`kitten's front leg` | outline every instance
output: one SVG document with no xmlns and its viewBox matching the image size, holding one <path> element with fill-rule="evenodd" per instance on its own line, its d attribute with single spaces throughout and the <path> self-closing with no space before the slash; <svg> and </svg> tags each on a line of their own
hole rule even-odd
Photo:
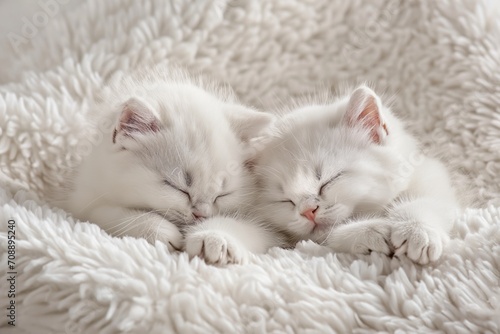
<svg viewBox="0 0 500 334">
<path fill-rule="evenodd" d="M 390 224 L 387 220 L 381 219 L 368 219 L 351 221 L 337 227 L 333 228 L 325 241 L 326 246 L 337 252 L 360 254 L 368 254 L 373 251 L 382 253 L 388 255 L 392 254 L 392 248 L 389 241 L 391 231 Z"/>
<path fill-rule="evenodd" d="M 183 238 L 179 230 L 174 224 L 160 216 L 159 214 L 115 206 L 101 206 L 92 210 L 89 215 L 89 221 L 98 225 L 108 233 L 114 236 L 131 236 L 137 238 L 143 238 L 152 244 L 157 240 L 164 242 L 168 247 L 170 251 L 178 250 L 182 248 Z"/>
<path fill-rule="evenodd" d="M 439 161 L 427 157 L 415 170 L 404 198 L 394 203 L 387 214 L 393 222 L 393 228 L 391 238 L 392 243 L 396 249 L 396 255 L 404 254 L 417 263 L 424 264 L 438 260 L 442 254 L 444 248 L 449 239 L 449 233 L 453 226 L 456 215 L 459 209 L 447 170 Z"/>
<path fill-rule="evenodd" d="M 242 264 L 247 262 L 250 253 L 264 253 L 278 241 L 273 237 L 272 233 L 268 231 L 256 224 L 228 217 L 217 216 L 208 219 L 188 229 L 185 240 L 185 245 L 186 251 L 191 257 L 198 256 L 203 258 L 207 263 L 223 265 L 228 264 Z"/>
</svg>

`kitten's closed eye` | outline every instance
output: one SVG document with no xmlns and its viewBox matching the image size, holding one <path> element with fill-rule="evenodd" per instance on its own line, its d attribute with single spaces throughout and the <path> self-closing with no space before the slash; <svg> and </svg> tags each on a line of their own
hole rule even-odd
<svg viewBox="0 0 500 334">
<path fill-rule="evenodd" d="M 333 177 L 328 180 L 328 181 L 321 185 L 320 190 L 319 188 L 318 194 L 321 196 L 324 190 L 342 175 L 345 172 L 339 172 Z M 296 203 L 290 199 L 285 199 L 277 201 L 274 203 L 280 203 L 278 204 L 284 203 L 288 203 L 294 206 L 295 208 L 296 204 Z"/>
<path fill-rule="evenodd" d="M 296 205 L 293 201 L 289 199 L 284 199 L 286 200 L 277 201 L 277 203 L 289 203 L 293 205 L 293 206 L 297 206 Z"/>
<path fill-rule="evenodd" d="M 216 203 L 217 200 L 221 198 L 225 197 L 232 194 L 234 192 L 230 192 L 226 193 L 216 196 L 213 203 Z"/>
<path fill-rule="evenodd" d="M 335 176 L 331 178 L 320 187 L 319 192 L 318 192 L 320 196 L 321 196 L 324 190 L 342 175 L 345 172 L 340 172 L 335 175 Z"/>
<path fill-rule="evenodd" d="M 164 178 L 163 182 L 170 187 L 186 195 L 191 202 L 191 197 L 188 191 L 182 189 L 172 184 L 169 180 L 165 179 Z"/>
</svg>

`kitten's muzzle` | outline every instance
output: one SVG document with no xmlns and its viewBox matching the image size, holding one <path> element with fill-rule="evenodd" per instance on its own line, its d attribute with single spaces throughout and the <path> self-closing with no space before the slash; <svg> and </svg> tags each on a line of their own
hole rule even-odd
<svg viewBox="0 0 500 334">
<path fill-rule="evenodd" d="M 210 204 L 206 203 L 198 203 L 192 207 L 192 214 L 195 220 L 200 220 L 205 219 L 211 216 L 212 212 L 212 210 Z"/>
<path fill-rule="evenodd" d="M 317 206 L 306 208 L 303 212 L 302 210 L 301 215 L 305 217 L 312 222 L 315 223 L 316 213 L 319 208 L 319 206 L 315 205 Z"/>
<path fill-rule="evenodd" d="M 193 212 L 192 214 L 195 220 L 201 220 L 206 218 L 208 217 L 202 214 L 197 212 Z"/>
</svg>

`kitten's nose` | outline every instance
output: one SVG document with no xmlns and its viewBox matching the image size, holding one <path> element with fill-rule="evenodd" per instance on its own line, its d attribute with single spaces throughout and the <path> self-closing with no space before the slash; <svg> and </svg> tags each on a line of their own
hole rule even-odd
<svg viewBox="0 0 500 334">
<path fill-rule="evenodd" d="M 300 214 L 305 217 L 312 222 L 316 221 L 315 220 L 316 212 L 319 207 L 320 206 L 314 206 L 316 207 L 307 209 Z"/>
<path fill-rule="evenodd" d="M 210 216 L 211 212 L 210 205 L 206 203 L 200 203 L 202 204 L 195 205 L 192 209 L 192 214 L 195 219 L 204 219 Z"/>
<path fill-rule="evenodd" d="M 198 220 L 200 219 L 204 219 L 207 217 L 201 213 L 197 211 L 193 211 L 193 213 L 192 213 L 194 218 Z"/>
</svg>

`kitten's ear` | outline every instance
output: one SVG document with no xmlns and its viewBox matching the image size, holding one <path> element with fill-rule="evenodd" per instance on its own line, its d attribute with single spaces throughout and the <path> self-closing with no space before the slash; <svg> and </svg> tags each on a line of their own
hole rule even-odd
<svg viewBox="0 0 500 334">
<path fill-rule="evenodd" d="M 150 132 L 157 132 L 160 127 L 160 123 L 158 119 L 154 114 L 152 108 L 145 102 L 137 98 L 129 98 L 121 107 L 121 114 L 113 135 L 113 143 L 115 143 L 117 136 L 122 136 L 133 137 L 138 134 L 142 133 L 142 134 Z"/>
<path fill-rule="evenodd" d="M 258 150 L 258 146 L 262 144 L 264 139 L 265 138 L 270 136 L 275 119 L 273 115 L 237 105 L 228 105 L 224 111 L 226 116 L 229 121 L 231 127 L 236 134 L 245 145 L 252 150 Z"/>
<path fill-rule="evenodd" d="M 352 94 L 349 100 L 344 118 L 344 122 L 349 126 L 354 127 L 360 126 L 370 131 L 370 135 L 373 142 L 378 144 L 382 144 L 389 133 L 386 125 L 381 114 L 382 106 L 380 99 L 371 89 L 365 86 L 359 86 Z"/>
</svg>

